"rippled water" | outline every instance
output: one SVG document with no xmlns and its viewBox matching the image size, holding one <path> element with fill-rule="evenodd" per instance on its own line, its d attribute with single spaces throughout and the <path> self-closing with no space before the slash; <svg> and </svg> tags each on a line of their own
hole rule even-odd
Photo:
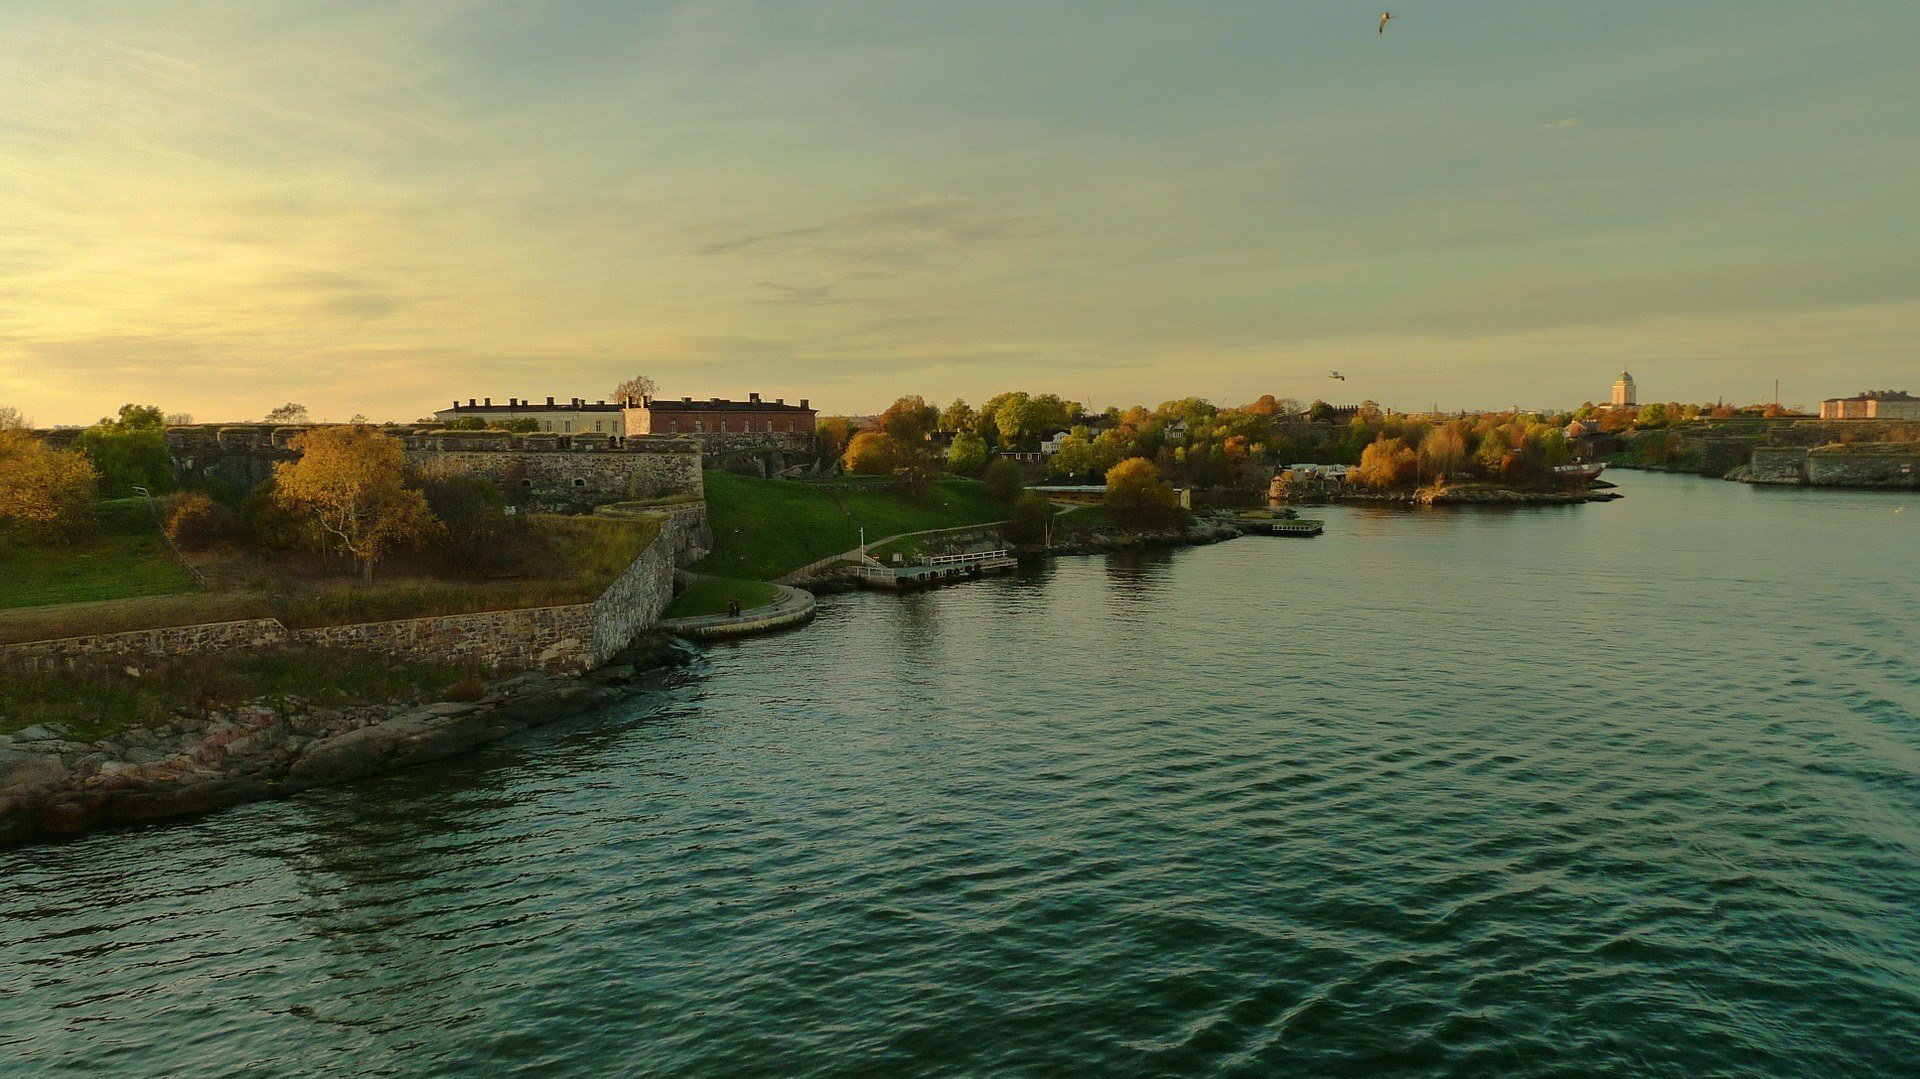
<svg viewBox="0 0 1920 1079">
<path fill-rule="evenodd" d="M 192 821 L 0 855 L 0 1072 L 95 1069 L 116 1074 L 488 1070 L 740 1074 L 1017 1072 L 1898 1073 L 1920 1063 L 1920 506 L 1914 496 L 1771 491 L 1687 478 L 1626 475 L 1622 503 L 1517 513 L 1326 510 L 1330 534 L 1314 541 L 1252 539 L 1171 554 L 1066 560 L 1021 576 L 917 596 L 835 599 L 808 630 L 710 650 L 700 665 L 619 708 L 428 769 Z"/>
</svg>

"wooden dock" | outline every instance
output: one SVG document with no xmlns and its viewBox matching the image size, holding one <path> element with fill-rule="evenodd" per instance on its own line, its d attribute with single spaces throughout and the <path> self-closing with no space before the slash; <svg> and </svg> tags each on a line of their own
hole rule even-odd
<svg viewBox="0 0 1920 1079">
<path fill-rule="evenodd" d="M 1324 534 L 1324 522 L 1320 520 L 1288 517 L 1243 515 L 1238 518 L 1238 523 L 1250 532 L 1260 534 L 1285 537 L 1314 537 Z"/>
<path fill-rule="evenodd" d="M 1011 570 L 1018 564 L 1008 549 L 925 557 L 912 564 L 888 566 L 869 559 L 853 568 L 854 577 L 865 587 L 898 591 L 979 577 Z"/>
</svg>

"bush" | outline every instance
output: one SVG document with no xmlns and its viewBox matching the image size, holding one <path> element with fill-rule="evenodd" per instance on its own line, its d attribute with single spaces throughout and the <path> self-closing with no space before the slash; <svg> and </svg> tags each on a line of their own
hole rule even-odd
<svg viewBox="0 0 1920 1079">
<path fill-rule="evenodd" d="M 240 518 L 233 511 L 204 495 L 196 494 L 176 499 L 167 512 L 165 527 L 168 538 L 182 550 L 201 551 L 215 543 L 231 541 L 241 534 Z"/>
<path fill-rule="evenodd" d="M 963 432 L 954 436 L 947 455 L 947 465 L 950 470 L 960 475 L 973 476 L 980 474 L 987 461 L 987 447 L 983 438 L 971 433 Z"/>
<path fill-rule="evenodd" d="M 1178 495 L 1170 485 L 1160 477 L 1153 463 L 1143 458 L 1130 458 L 1118 464 L 1108 471 L 1106 503 L 1115 523 L 1128 528 L 1160 527 L 1171 523 L 1179 517 Z"/>
<path fill-rule="evenodd" d="M 1024 488 L 1024 479 L 1017 464 L 1003 457 L 996 459 L 987 466 L 983 478 L 983 485 L 988 496 L 999 502 L 1010 504 L 1018 497 Z"/>
<path fill-rule="evenodd" d="M 458 575 L 484 577 L 514 571 L 532 562 L 545 548 L 522 518 L 506 516 L 503 493 L 488 479 L 471 475 L 451 475 L 426 480 L 422 485 L 429 509 L 445 527 L 445 542 L 436 547 L 444 570 Z"/>
<path fill-rule="evenodd" d="M 0 431 L 0 525 L 37 530 L 77 526 L 85 522 L 87 508 L 94 496 L 98 474 L 88 459 L 77 452 L 53 450 L 28 431 L 16 429 Z"/>
<path fill-rule="evenodd" d="M 1048 500 L 1038 492 L 1028 492 L 1021 495 L 1013 505 L 1009 522 L 1003 528 L 1003 533 L 1008 540 L 1018 544 L 1035 545 L 1045 541 L 1052 510 Z"/>
</svg>

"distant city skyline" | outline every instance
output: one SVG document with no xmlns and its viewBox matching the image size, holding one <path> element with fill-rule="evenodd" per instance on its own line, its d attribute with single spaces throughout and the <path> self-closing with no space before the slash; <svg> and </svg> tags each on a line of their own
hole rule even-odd
<svg viewBox="0 0 1920 1079">
<path fill-rule="evenodd" d="M 1845 5 L 1408 3 L 1379 35 L 1377 2 L 962 6 L 927 3 L 443 5 L 66 5 L 28 0 L 0 12 L 0 401 L 44 424 L 87 423 L 132 400 L 216 420 L 252 419 L 291 399 L 321 418 L 413 419 L 467 396 L 610 396 L 617 381 L 644 370 L 667 395 L 809 397 L 827 413 L 875 412 L 900 393 L 977 400 L 1004 389 L 1052 392 L 1099 407 L 1195 395 L 1234 405 L 1264 394 L 1424 409 L 1567 407 L 1606 399 L 1621 369 L 1633 371 L 1642 401 L 1771 400 L 1802 406 L 1871 388 L 1920 389 L 1920 216 L 1910 192 L 1920 168 L 1920 5 L 1872 0 Z"/>
</svg>

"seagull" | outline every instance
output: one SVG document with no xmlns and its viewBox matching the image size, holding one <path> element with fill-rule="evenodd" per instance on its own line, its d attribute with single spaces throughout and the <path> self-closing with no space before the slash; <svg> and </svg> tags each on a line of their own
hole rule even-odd
<svg viewBox="0 0 1920 1079">
<path fill-rule="evenodd" d="M 1329 377 L 1336 380 L 1345 381 L 1347 380 L 1346 376 L 1337 371 L 1331 371 Z"/>
<path fill-rule="evenodd" d="M 1387 23 L 1396 17 L 1389 11 L 1383 13 L 1380 18 L 1378 26 L 1378 33 L 1383 34 Z"/>
</svg>

